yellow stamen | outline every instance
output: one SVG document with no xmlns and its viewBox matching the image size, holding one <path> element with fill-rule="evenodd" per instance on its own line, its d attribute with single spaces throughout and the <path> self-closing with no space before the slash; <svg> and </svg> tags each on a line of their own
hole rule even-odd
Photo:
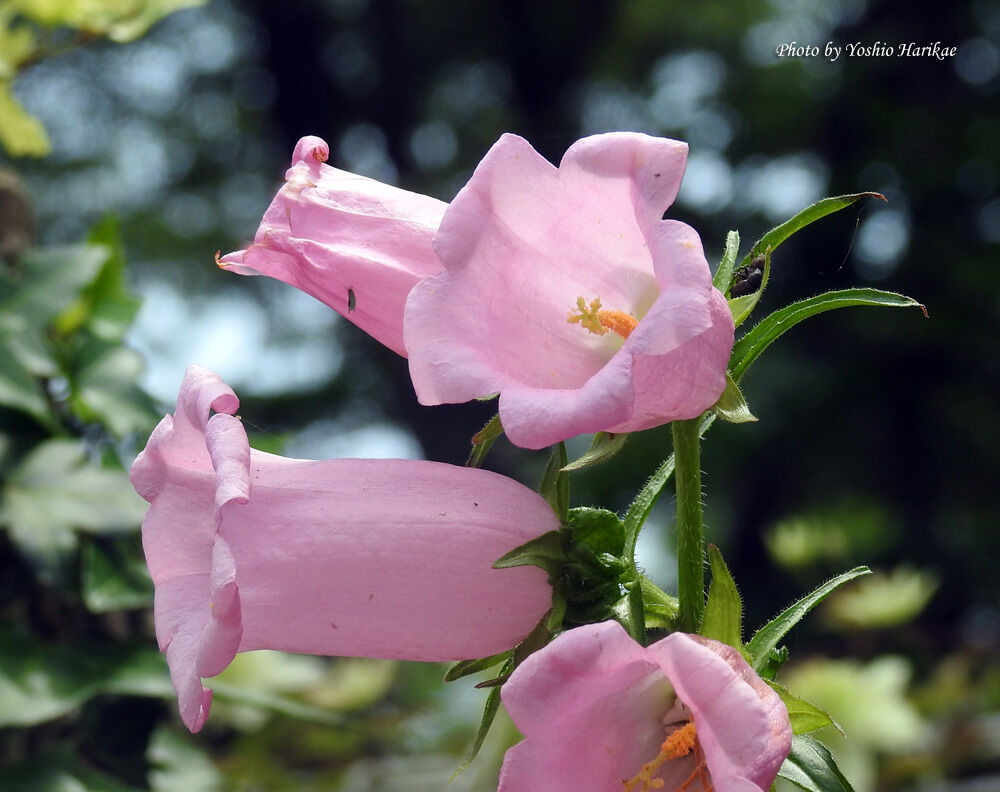
<svg viewBox="0 0 1000 792">
<path fill-rule="evenodd" d="M 713 792 L 705 758 L 697 739 L 697 735 L 694 722 L 689 722 L 666 737 L 661 746 L 660 752 L 655 758 L 643 765 L 635 777 L 623 782 L 623 792 L 648 792 L 662 788 L 665 783 L 663 779 L 653 777 L 664 763 L 672 759 L 683 757 L 693 752 L 696 763 L 694 768 L 686 780 L 672 792 L 685 792 L 696 779 L 700 780 L 703 792 Z"/>
<path fill-rule="evenodd" d="M 599 296 L 591 301 L 588 307 L 583 297 L 577 297 L 577 312 L 570 312 L 567 319 L 567 323 L 579 323 L 590 332 L 597 335 L 605 335 L 610 329 L 626 340 L 639 322 L 636 318 L 625 312 L 616 310 L 602 310 Z"/>
</svg>

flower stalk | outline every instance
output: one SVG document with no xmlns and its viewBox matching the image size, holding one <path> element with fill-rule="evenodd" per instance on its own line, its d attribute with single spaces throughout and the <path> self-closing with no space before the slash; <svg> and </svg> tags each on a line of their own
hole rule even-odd
<svg viewBox="0 0 1000 792">
<path fill-rule="evenodd" d="M 704 537 L 701 484 L 699 428 L 702 420 L 698 418 L 671 422 L 674 451 L 674 471 L 676 494 L 676 518 L 678 573 L 679 629 L 696 634 L 701 622 L 705 606 L 704 563 Z"/>
</svg>

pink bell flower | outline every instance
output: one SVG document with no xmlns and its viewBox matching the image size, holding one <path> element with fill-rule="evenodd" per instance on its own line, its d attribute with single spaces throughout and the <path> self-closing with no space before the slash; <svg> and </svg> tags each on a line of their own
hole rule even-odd
<svg viewBox="0 0 1000 792">
<path fill-rule="evenodd" d="M 787 710 L 779 698 L 732 647 L 695 635 L 675 633 L 645 648 L 631 639 L 617 622 L 608 622 L 571 629 L 521 663 L 501 690 L 503 703 L 525 739 L 507 752 L 500 777 L 499 792 L 760 792 L 768 790 L 790 749 L 792 733 Z"/>
<path fill-rule="evenodd" d="M 441 661 L 487 656 L 511 648 L 529 633 L 552 603 L 545 572 L 535 567 L 495 570 L 491 563 L 509 550 L 557 527 L 558 519 L 542 497 L 511 479 L 485 471 L 425 461 L 348 459 L 316 461 L 290 459 L 250 449 L 234 392 L 214 373 L 192 365 L 185 375 L 174 415 L 162 419 L 130 471 L 134 488 L 151 504 L 142 524 L 142 542 L 155 590 L 155 626 L 160 650 L 165 651 L 183 722 L 192 731 L 200 730 L 208 714 L 212 694 L 201 681 L 224 670 L 238 652 L 264 648 L 303 653 Z"/>
<path fill-rule="evenodd" d="M 459 403 L 499 392 L 500 419 L 511 442 L 536 449 L 581 433 L 635 431 L 699 415 L 721 396 L 734 336 L 733 320 L 724 297 L 713 285 L 698 233 L 684 223 L 661 219 L 677 195 L 686 162 L 686 143 L 634 133 L 611 133 L 584 138 L 571 146 L 556 169 L 519 136 L 505 134 L 491 149 L 447 210 L 433 244 L 445 271 L 417 282 L 405 303 L 404 338 L 413 384 L 421 404 Z"/>
<path fill-rule="evenodd" d="M 395 352 L 405 356 L 402 327 L 404 301 L 412 286 L 422 278 L 442 270 L 431 244 L 447 205 L 431 197 L 413 193 L 328 166 L 329 146 L 318 137 L 306 136 L 297 143 L 284 183 L 268 208 L 250 247 L 218 258 L 219 267 L 244 275 L 266 275 L 288 283 L 320 300 Z"/>
</svg>

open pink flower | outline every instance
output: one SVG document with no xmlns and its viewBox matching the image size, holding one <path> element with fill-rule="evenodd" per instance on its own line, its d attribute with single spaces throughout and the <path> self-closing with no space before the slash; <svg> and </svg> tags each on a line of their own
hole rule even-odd
<svg viewBox="0 0 1000 792">
<path fill-rule="evenodd" d="M 734 334 L 733 320 L 723 295 L 714 288 L 698 234 L 686 224 L 661 218 L 677 194 L 685 166 L 687 146 L 681 142 L 634 133 L 613 133 L 584 138 L 571 146 L 556 169 L 519 137 L 506 134 L 494 145 L 445 214 L 433 246 L 446 271 L 419 281 L 406 301 L 404 337 L 413 385 L 422 404 L 456 403 L 499 392 L 499 412 L 507 434 L 513 443 L 535 449 L 580 433 L 633 431 L 696 416 L 714 404 L 721 394 Z"/>
<path fill-rule="evenodd" d="M 675 633 L 645 648 L 632 640 L 618 623 L 608 622 L 572 629 L 524 661 L 502 688 L 502 701 L 525 739 L 506 753 L 498 792 L 670 792 L 760 792 L 768 789 L 790 748 L 792 734 L 786 706 L 733 648 L 699 636 Z"/>
<path fill-rule="evenodd" d="M 174 415 L 163 418 L 131 469 L 134 488 L 151 504 L 142 525 L 143 546 L 155 589 L 155 627 L 161 650 L 166 653 L 183 720 L 192 732 L 202 728 L 212 696 L 201 680 L 221 672 L 239 651 L 265 648 L 304 653 L 441 661 L 486 656 L 511 648 L 531 630 L 552 603 L 545 572 L 535 567 L 495 570 L 491 563 L 509 550 L 558 526 L 554 513 L 541 497 L 513 480 L 486 471 L 415 460 L 295 460 L 251 450 L 241 421 L 234 415 L 239 403 L 233 391 L 211 371 L 191 366 L 185 375 Z"/>
<path fill-rule="evenodd" d="M 403 307 L 410 288 L 422 278 L 442 270 L 431 244 L 447 205 L 433 198 L 407 191 L 328 166 L 329 147 L 321 138 L 309 136 L 299 140 L 283 185 L 266 211 L 253 243 L 247 249 L 230 253 L 218 260 L 222 268 L 245 275 L 269 275 L 314 296 L 400 355 L 405 355 L 402 330 Z"/>
</svg>

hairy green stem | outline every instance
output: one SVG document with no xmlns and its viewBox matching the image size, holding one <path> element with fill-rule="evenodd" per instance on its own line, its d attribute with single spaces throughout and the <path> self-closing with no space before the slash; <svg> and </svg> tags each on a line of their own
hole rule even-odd
<svg viewBox="0 0 1000 792">
<path fill-rule="evenodd" d="M 704 553 L 699 430 L 701 418 L 671 422 L 673 436 L 676 497 L 676 519 L 678 570 L 679 626 L 682 631 L 694 633 L 699 629 L 705 606 L 704 571 Z"/>
</svg>

